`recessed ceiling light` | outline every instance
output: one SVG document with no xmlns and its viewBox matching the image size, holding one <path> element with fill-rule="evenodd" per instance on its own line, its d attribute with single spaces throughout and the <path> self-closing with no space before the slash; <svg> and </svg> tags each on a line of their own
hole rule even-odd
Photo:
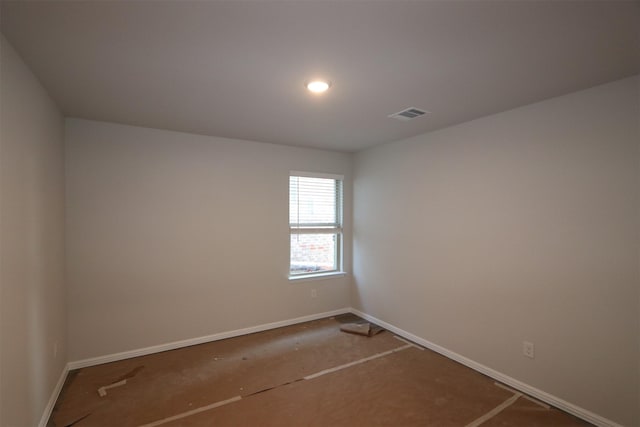
<svg viewBox="0 0 640 427">
<path fill-rule="evenodd" d="M 305 85 L 308 90 L 314 93 L 322 93 L 328 90 L 330 86 L 331 85 L 329 81 L 321 80 L 314 80 L 307 82 Z"/>
</svg>

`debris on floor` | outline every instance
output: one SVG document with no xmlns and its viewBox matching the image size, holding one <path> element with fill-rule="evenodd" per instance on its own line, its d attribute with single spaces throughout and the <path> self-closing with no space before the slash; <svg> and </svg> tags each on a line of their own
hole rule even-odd
<svg viewBox="0 0 640 427">
<path fill-rule="evenodd" d="M 383 331 L 383 328 L 369 323 L 348 323 L 341 325 L 340 330 L 344 332 L 361 335 L 369 337 L 373 336 L 382 331 Z"/>
</svg>

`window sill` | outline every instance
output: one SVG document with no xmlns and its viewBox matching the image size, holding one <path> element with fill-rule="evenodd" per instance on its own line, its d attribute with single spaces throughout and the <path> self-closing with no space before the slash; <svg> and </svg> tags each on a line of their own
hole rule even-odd
<svg viewBox="0 0 640 427">
<path fill-rule="evenodd" d="M 339 271 L 338 272 L 334 272 L 315 274 L 299 275 L 293 276 L 289 276 L 289 280 L 292 282 L 310 281 L 317 280 L 324 280 L 337 278 L 346 276 L 348 273 Z"/>
</svg>

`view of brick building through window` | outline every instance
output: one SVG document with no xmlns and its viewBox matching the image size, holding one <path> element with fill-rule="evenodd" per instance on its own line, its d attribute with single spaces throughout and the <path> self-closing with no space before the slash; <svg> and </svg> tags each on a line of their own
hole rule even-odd
<svg viewBox="0 0 640 427">
<path fill-rule="evenodd" d="M 337 269 L 336 261 L 335 257 L 336 251 L 335 247 L 337 238 L 336 234 L 296 234 L 291 236 L 291 274 L 295 274 L 326 271 L 332 271 Z"/>
</svg>

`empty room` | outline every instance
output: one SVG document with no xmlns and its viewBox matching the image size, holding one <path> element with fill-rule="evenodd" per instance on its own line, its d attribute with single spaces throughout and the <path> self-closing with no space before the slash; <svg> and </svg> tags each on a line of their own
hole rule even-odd
<svg viewBox="0 0 640 427">
<path fill-rule="evenodd" d="M 640 1 L 497 1 L 313 0 L 145 1 L 0 0 L 0 427 L 311 426 L 433 426 L 437 427 L 640 426 Z"/>
</svg>

